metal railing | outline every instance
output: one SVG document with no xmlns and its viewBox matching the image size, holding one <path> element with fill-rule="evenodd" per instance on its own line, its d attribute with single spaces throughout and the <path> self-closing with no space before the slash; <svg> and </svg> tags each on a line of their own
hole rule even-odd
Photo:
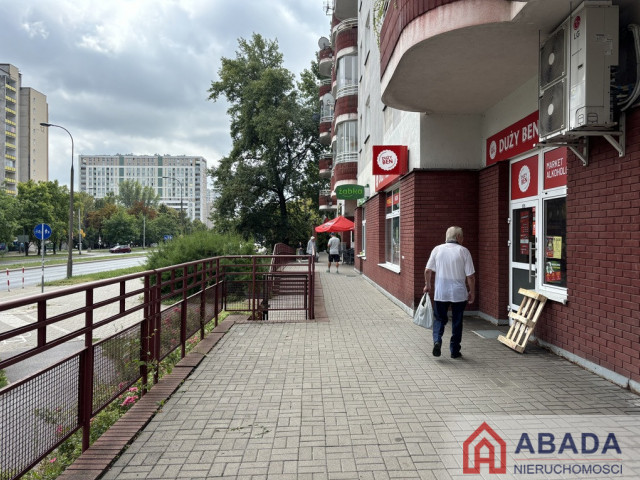
<svg viewBox="0 0 640 480">
<path fill-rule="evenodd" d="M 295 256 L 292 248 L 283 245 L 275 247 L 273 255 L 217 257 L 86 284 L 52 292 L 0 303 L 0 321 L 14 328 L 0 334 L 0 347 L 19 343 L 22 347 L 0 358 L 0 369 L 17 366 L 26 371 L 29 363 L 38 362 L 48 364 L 0 390 L 0 480 L 17 478 L 34 466 L 78 430 L 82 430 L 82 451 L 89 447 L 91 419 L 135 383 L 142 380 L 142 394 L 158 381 L 158 364 L 179 347 L 181 356 L 185 356 L 187 340 L 196 335 L 205 337 L 205 326 L 212 320 L 217 327 L 219 315 L 223 310 L 246 313 L 249 320 L 301 320 L 314 318 L 314 265 L 308 256 Z"/>
</svg>

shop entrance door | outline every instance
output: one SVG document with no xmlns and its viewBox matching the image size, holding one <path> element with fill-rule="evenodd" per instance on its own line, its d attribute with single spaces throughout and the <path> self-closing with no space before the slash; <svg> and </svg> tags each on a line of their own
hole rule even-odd
<svg viewBox="0 0 640 480">
<path fill-rule="evenodd" d="M 510 243 L 511 247 L 510 264 L 510 308 L 516 311 L 523 298 L 518 292 L 520 288 L 535 290 L 537 270 L 537 255 L 539 251 L 538 239 L 536 233 L 536 216 L 539 211 L 537 200 L 513 201 L 511 208 L 511 224 Z"/>
</svg>

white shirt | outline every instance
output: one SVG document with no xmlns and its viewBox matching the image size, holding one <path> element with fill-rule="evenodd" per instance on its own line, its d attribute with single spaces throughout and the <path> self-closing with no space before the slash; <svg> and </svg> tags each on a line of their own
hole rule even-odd
<svg viewBox="0 0 640 480">
<path fill-rule="evenodd" d="M 329 253 L 332 254 L 339 254 L 340 241 L 337 237 L 333 236 L 329 240 L 327 245 L 329 249 Z"/>
<path fill-rule="evenodd" d="M 445 243 L 434 248 L 427 263 L 426 268 L 435 272 L 436 277 L 435 281 L 434 300 L 446 302 L 460 302 L 468 300 L 468 293 L 466 285 L 466 277 L 473 275 L 475 271 L 470 252 L 468 249 L 456 243 Z"/>
</svg>

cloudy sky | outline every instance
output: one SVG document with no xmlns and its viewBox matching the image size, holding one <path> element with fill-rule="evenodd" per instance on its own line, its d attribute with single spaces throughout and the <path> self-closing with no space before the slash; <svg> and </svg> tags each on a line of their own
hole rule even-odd
<svg viewBox="0 0 640 480">
<path fill-rule="evenodd" d="M 22 74 L 22 86 L 31 87 L 46 95 L 49 107 L 49 122 L 63 126 L 71 132 L 75 145 L 76 163 L 78 154 L 141 154 L 202 155 L 210 167 L 231 150 L 225 102 L 209 102 L 207 91 L 212 81 L 216 80 L 222 57 L 235 58 L 239 38 L 249 39 L 254 32 L 278 42 L 286 67 L 297 76 L 310 65 L 318 49 L 318 39 L 329 34 L 329 18 L 323 13 L 323 0 L 55 0 L 18 0 L 2 2 L 0 21 L 0 62 L 16 65 Z M 49 136 L 49 178 L 68 186 L 71 151 L 69 136 L 61 129 L 51 129 Z"/>
</svg>

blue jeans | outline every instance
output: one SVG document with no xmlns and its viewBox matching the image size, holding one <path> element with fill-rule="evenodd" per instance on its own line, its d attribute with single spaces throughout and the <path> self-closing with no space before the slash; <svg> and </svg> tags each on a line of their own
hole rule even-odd
<svg viewBox="0 0 640 480">
<path fill-rule="evenodd" d="M 455 354 L 460 353 L 463 327 L 463 314 L 468 301 L 458 302 L 450 302 L 434 301 L 434 310 L 433 343 L 442 343 L 442 338 L 445 327 L 448 321 L 448 311 L 450 306 L 452 311 L 452 334 L 450 342 L 450 353 Z"/>
</svg>

